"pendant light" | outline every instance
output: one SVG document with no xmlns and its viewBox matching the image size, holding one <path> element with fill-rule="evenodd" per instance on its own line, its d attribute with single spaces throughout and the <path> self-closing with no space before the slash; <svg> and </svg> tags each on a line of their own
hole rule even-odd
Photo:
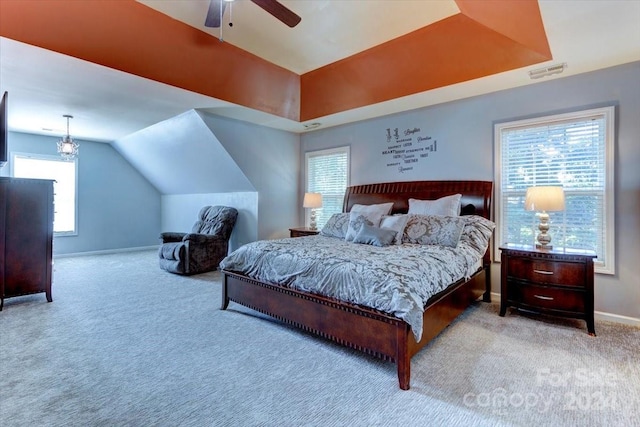
<svg viewBox="0 0 640 427">
<path fill-rule="evenodd" d="M 62 138 L 57 144 L 57 150 L 58 152 L 64 160 L 72 160 L 77 157 L 79 149 L 79 144 L 73 141 L 69 133 L 69 119 L 74 117 L 71 115 L 63 115 L 67 120 L 67 135 Z"/>
</svg>

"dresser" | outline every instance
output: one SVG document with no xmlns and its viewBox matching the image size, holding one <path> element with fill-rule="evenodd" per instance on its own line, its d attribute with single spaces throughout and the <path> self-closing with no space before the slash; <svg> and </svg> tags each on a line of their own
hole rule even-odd
<svg viewBox="0 0 640 427">
<path fill-rule="evenodd" d="M 51 302 L 53 225 L 53 181 L 49 180 L 8 178 L 0 178 L 0 310 L 2 310 L 5 298 L 45 292 L 47 301 Z"/>
<path fill-rule="evenodd" d="M 507 308 L 511 306 L 523 310 L 559 316 L 577 318 L 586 320 L 588 334 L 595 336 L 594 319 L 594 266 L 593 261 L 596 256 L 593 252 L 566 250 L 537 250 L 532 247 L 509 245 L 501 246 L 501 295 L 500 316 L 504 316 Z"/>
<path fill-rule="evenodd" d="M 298 227 L 294 228 L 290 228 L 290 237 L 299 237 L 315 235 L 319 234 L 319 230 L 317 229 L 313 229 L 306 227 Z"/>
</svg>

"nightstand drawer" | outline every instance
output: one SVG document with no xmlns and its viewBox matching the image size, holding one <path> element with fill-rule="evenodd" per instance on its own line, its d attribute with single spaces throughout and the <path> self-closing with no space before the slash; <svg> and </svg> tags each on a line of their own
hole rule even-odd
<svg viewBox="0 0 640 427">
<path fill-rule="evenodd" d="M 584 301 L 585 297 L 584 291 L 551 288 L 523 285 L 519 287 L 521 295 L 519 299 L 522 305 L 544 309 L 584 313 L 585 309 Z"/>
<path fill-rule="evenodd" d="M 525 280 L 541 284 L 552 284 L 570 286 L 584 287 L 585 279 L 585 265 L 580 263 L 541 260 L 535 259 L 514 257 L 508 260 L 508 276 L 514 278 Z"/>
</svg>

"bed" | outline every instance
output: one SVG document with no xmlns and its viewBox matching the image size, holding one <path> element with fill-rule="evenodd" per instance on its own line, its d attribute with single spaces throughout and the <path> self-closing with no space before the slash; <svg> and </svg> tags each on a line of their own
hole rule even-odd
<svg viewBox="0 0 640 427">
<path fill-rule="evenodd" d="M 490 247 L 487 247 L 473 272 L 456 281 L 427 299 L 421 314 L 421 334 L 416 334 L 409 323 L 400 317 L 378 309 L 299 289 L 267 280 L 260 280 L 223 264 L 222 309 L 226 309 L 231 301 L 268 315 L 309 332 L 396 364 L 399 386 L 403 390 L 410 389 L 410 361 L 413 356 L 444 329 L 471 304 L 481 297 L 485 302 L 490 302 Z M 348 213 L 354 205 L 370 205 L 393 202 L 391 214 L 407 213 L 409 199 L 433 200 L 454 194 L 461 194 L 460 204 L 461 208 L 460 215 L 470 215 L 489 219 L 491 210 L 492 182 L 486 181 L 413 181 L 407 182 L 372 184 L 353 186 L 347 189 L 344 200 L 343 211 Z M 315 236 L 290 239 L 284 239 L 276 244 L 293 244 L 292 240 L 305 239 L 311 241 Z"/>
</svg>

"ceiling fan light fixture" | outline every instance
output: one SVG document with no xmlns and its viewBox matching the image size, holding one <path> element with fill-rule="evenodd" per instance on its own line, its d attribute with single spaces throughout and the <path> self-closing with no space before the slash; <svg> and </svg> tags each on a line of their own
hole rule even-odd
<svg viewBox="0 0 640 427">
<path fill-rule="evenodd" d="M 251 2 L 255 4 L 274 17 L 286 25 L 292 28 L 301 22 L 301 17 L 296 14 L 277 0 L 251 0 Z M 227 3 L 231 6 L 235 0 L 209 0 L 209 5 L 204 25 L 210 28 L 221 28 L 224 13 Z"/>
<path fill-rule="evenodd" d="M 61 156 L 65 160 L 72 160 L 77 157 L 79 150 L 79 144 L 74 141 L 70 136 L 69 129 L 69 119 L 74 117 L 71 115 L 63 115 L 67 120 L 67 133 L 57 144 L 57 151 Z"/>
</svg>

